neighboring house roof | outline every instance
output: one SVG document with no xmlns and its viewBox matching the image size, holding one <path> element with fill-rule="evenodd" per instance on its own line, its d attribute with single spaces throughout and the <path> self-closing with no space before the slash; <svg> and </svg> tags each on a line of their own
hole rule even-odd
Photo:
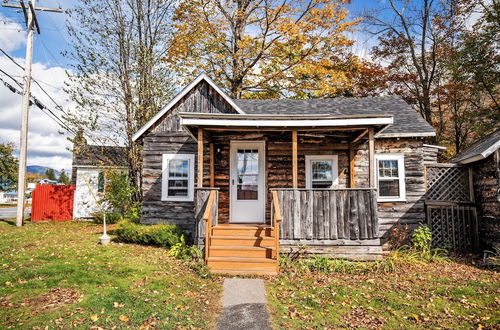
<svg viewBox="0 0 500 330">
<path fill-rule="evenodd" d="M 73 167 L 127 167 L 127 152 L 126 147 L 110 146 L 83 145 L 74 150 L 73 155 Z"/>
<path fill-rule="evenodd" d="M 393 115 L 394 123 L 378 135 L 378 137 L 431 136 L 435 135 L 434 129 L 408 104 L 403 99 L 398 96 L 382 96 L 381 97 L 341 98 L 309 99 L 304 100 L 286 99 L 267 99 L 263 100 L 245 99 L 235 100 L 241 109 L 249 114 L 300 114 L 307 115 L 318 114 L 341 115 L 371 115 L 388 114 Z"/>
<path fill-rule="evenodd" d="M 456 163 L 465 164 L 473 162 L 484 159 L 500 148 L 500 129 L 484 137 L 473 144 L 468 148 L 459 154 L 454 158 L 450 161 Z"/>
<path fill-rule="evenodd" d="M 201 74 L 185 88 L 164 108 L 160 111 L 133 136 L 134 142 L 138 139 L 173 107 L 192 89 L 203 79 L 220 94 L 239 114 L 258 115 L 298 115 L 309 116 L 320 115 L 343 116 L 373 116 L 389 114 L 393 116 L 395 122 L 376 137 L 404 137 L 427 136 L 435 136 L 435 130 L 420 115 L 415 109 L 398 96 L 369 97 L 357 98 L 333 98 L 298 100 L 292 99 L 232 99 L 225 93 L 205 74 Z"/>
</svg>

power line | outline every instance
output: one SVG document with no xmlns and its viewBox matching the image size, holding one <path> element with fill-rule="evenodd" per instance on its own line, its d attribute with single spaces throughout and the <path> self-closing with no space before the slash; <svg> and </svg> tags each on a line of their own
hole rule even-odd
<svg viewBox="0 0 500 330">
<path fill-rule="evenodd" d="M 32 79 L 38 86 L 49 98 L 56 106 L 57 109 L 61 111 L 65 114 L 68 115 L 61 105 L 58 104 L 47 91 L 43 88 L 37 80 L 32 77 Z M 0 51 L 4 54 L 15 64 L 20 68 L 24 70 L 24 68 L 13 58 L 2 49 L 0 47 Z M 3 72 L 6 74 L 3 70 L 2 72 Z M 14 80 L 12 77 L 11 78 Z"/>
<path fill-rule="evenodd" d="M 63 121 L 63 120 L 56 115 L 53 111 L 42 103 L 42 102 L 32 95 L 30 97 L 30 104 L 36 106 L 50 118 L 57 123 L 60 127 L 64 129 L 71 134 L 76 135 L 76 132 L 68 127 Z M 14 93 L 21 95 L 24 94 L 20 91 L 18 89 L 7 82 L 1 78 L 0 79 L 6 87 Z M 17 80 L 13 79 L 18 85 L 22 86 Z"/>
<path fill-rule="evenodd" d="M 13 58 L 5 51 L 1 48 L 0 47 L 0 52 L 1 52 L 7 57 L 15 64 L 20 68 L 23 70 L 24 70 L 24 67 L 22 66 Z"/>
</svg>

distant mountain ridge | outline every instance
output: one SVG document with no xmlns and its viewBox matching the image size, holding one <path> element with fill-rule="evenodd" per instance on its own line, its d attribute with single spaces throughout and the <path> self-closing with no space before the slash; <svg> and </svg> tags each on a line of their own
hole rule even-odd
<svg viewBox="0 0 500 330">
<path fill-rule="evenodd" d="M 43 175 L 49 169 L 50 169 L 49 167 L 37 165 L 31 165 L 27 166 L 27 172 L 32 173 L 39 174 Z M 54 170 L 56 177 L 60 177 L 59 176 L 61 172 L 62 171 Z"/>
</svg>

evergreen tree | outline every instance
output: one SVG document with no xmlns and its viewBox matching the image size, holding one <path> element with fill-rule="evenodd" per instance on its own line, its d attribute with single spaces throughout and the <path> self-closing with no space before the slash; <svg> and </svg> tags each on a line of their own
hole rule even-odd
<svg viewBox="0 0 500 330">
<path fill-rule="evenodd" d="M 55 181 L 56 180 L 57 180 L 55 173 L 53 169 L 50 168 L 46 170 L 45 174 L 47 177 L 47 179 Z"/>
<path fill-rule="evenodd" d="M 58 181 L 63 184 L 65 185 L 69 185 L 71 184 L 71 180 L 70 179 L 66 174 L 64 170 L 65 169 L 61 169 L 61 175 L 60 173 Z"/>
</svg>

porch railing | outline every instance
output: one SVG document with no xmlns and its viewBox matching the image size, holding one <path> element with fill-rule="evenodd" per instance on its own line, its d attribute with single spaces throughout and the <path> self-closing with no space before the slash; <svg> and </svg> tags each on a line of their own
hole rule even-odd
<svg viewBox="0 0 500 330">
<path fill-rule="evenodd" d="M 352 188 L 354 189 L 277 189 L 272 192 L 276 194 L 281 207 L 283 220 L 281 225 L 280 236 L 281 241 L 304 240 L 366 240 L 379 238 L 379 229 L 375 189 Z"/>
<path fill-rule="evenodd" d="M 210 240 L 211 227 L 216 226 L 218 222 L 218 200 L 219 188 L 195 188 L 195 197 L 194 201 L 195 207 L 196 226 L 195 231 L 195 243 L 199 246 L 205 246 L 205 257 L 208 258 L 208 248 Z"/>
<path fill-rule="evenodd" d="M 281 208 L 279 202 L 278 195 L 277 191 L 272 191 L 272 211 L 271 224 L 274 228 L 275 248 L 273 254 L 273 258 L 275 258 L 277 262 L 279 258 L 279 252 L 280 222 L 282 221 L 282 217 Z"/>
</svg>

